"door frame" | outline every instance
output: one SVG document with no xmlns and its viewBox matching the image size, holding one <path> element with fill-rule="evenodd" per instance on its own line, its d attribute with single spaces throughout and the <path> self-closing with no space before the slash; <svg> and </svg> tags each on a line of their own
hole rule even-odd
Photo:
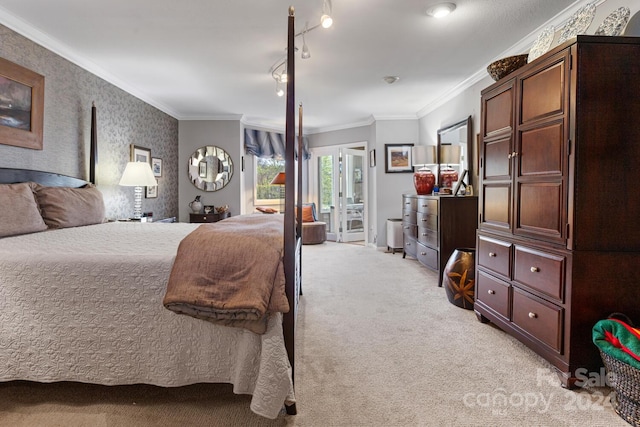
<svg viewBox="0 0 640 427">
<path fill-rule="evenodd" d="M 363 240 L 366 245 L 369 239 L 369 222 L 370 214 L 369 189 L 368 144 L 365 140 L 360 142 L 331 145 L 310 148 L 311 159 L 309 161 L 309 183 L 308 192 L 310 201 L 315 202 L 319 210 L 318 179 L 318 165 L 317 160 L 319 156 L 326 155 L 331 155 L 337 159 L 341 149 L 353 149 L 358 148 L 362 149 L 364 160 L 362 171 L 364 201 L 363 205 L 364 219 L 363 223 L 364 233 Z M 335 231 L 332 233 L 327 233 L 327 240 L 340 241 L 340 228 L 339 216 L 335 216 L 334 223 L 329 229 Z M 334 190 L 340 190 L 339 178 L 334 172 L 333 181 Z M 335 206 L 340 206 L 339 201 L 335 199 L 333 202 Z M 338 193 L 334 192 L 337 198 Z M 342 197 L 346 200 L 346 195 Z"/>
</svg>

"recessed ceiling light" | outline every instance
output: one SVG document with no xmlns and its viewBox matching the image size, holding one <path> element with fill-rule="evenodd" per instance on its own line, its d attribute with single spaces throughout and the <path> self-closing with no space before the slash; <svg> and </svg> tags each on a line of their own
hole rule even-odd
<svg viewBox="0 0 640 427">
<path fill-rule="evenodd" d="M 433 5 L 427 8 L 426 13 L 429 16 L 437 18 L 441 18 L 448 15 L 456 9 L 456 5 L 453 3 L 448 2 L 444 3 L 441 3 Z"/>
<path fill-rule="evenodd" d="M 384 76 L 383 79 L 386 83 L 391 84 L 392 84 L 398 81 L 399 79 L 399 77 L 397 76 Z"/>
</svg>

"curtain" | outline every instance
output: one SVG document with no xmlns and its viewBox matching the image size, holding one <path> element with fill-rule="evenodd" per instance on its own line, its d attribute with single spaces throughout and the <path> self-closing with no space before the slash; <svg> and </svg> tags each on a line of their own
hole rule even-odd
<svg viewBox="0 0 640 427">
<path fill-rule="evenodd" d="M 254 155 L 261 158 L 269 158 L 284 159 L 285 151 L 285 135 L 281 133 L 258 130 L 245 128 L 244 133 L 244 137 L 245 153 Z M 311 156 L 308 149 L 308 138 L 303 135 L 303 159 L 308 160 Z M 296 160 L 297 158 L 297 135 L 296 137 Z"/>
</svg>

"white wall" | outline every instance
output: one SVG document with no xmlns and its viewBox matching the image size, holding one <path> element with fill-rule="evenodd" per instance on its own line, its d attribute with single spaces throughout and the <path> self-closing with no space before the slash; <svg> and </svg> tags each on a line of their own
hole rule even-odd
<svg viewBox="0 0 640 427">
<path fill-rule="evenodd" d="M 232 120 L 205 120 L 201 121 L 180 121 L 178 132 L 179 147 L 178 158 L 179 196 L 179 222 L 189 222 L 189 202 L 193 201 L 200 194 L 203 205 L 212 205 L 217 206 L 228 205 L 232 215 L 242 214 L 241 199 L 243 184 L 243 175 L 241 169 L 243 151 L 242 146 L 242 134 L 240 121 Z M 199 189 L 192 184 L 188 176 L 188 159 L 195 150 L 206 145 L 217 146 L 224 149 L 230 156 L 234 166 L 234 172 L 230 181 L 223 189 L 213 192 L 206 192 Z"/>
</svg>

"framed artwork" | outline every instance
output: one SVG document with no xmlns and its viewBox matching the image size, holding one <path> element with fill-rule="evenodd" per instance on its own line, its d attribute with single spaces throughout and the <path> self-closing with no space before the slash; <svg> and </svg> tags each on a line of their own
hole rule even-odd
<svg viewBox="0 0 640 427">
<path fill-rule="evenodd" d="M 151 166 L 151 150 L 143 147 L 138 146 L 131 144 L 131 154 L 130 161 L 137 162 L 148 162 Z"/>
<path fill-rule="evenodd" d="M 413 173 L 412 158 L 412 148 L 414 144 L 385 144 L 385 173 Z"/>
<path fill-rule="evenodd" d="M 151 164 L 153 173 L 155 177 L 162 177 L 162 159 L 153 157 L 151 159 Z"/>
<path fill-rule="evenodd" d="M 371 167 L 375 167 L 376 165 L 376 154 L 375 149 L 372 149 L 369 153 L 369 166 Z"/>
<path fill-rule="evenodd" d="M 157 198 L 158 196 L 158 186 L 147 186 L 146 189 L 145 198 L 151 199 L 149 198 Z"/>
<path fill-rule="evenodd" d="M 43 150 L 44 82 L 44 76 L 38 74 L 19 65 L 0 57 L 0 98 L 2 102 L 0 106 L 0 143 L 20 147 L 39 150 Z"/>
</svg>

